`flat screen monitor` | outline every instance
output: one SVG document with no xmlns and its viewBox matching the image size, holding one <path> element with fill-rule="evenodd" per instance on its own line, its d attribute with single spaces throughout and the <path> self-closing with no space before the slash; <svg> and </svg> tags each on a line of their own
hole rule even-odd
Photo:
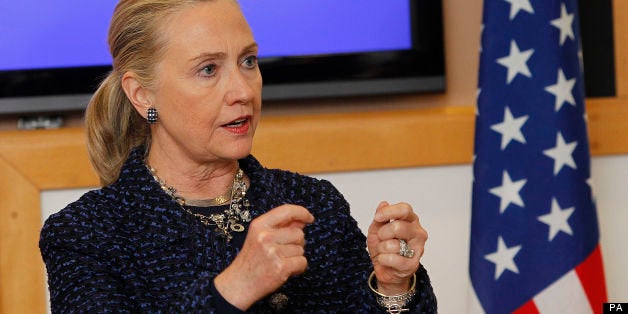
<svg viewBox="0 0 628 314">
<path fill-rule="evenodd" d="M 430 92 L 439 92 L 445 89 L 443 34 L 441 0 L 315 0 L 239 0 L 240 5 L 252 29 L 260 48 L 260 67 L 264 81 L 263 100 L 276 100 Z M 111 59 L 106 41 L 109 21 L 117 0 L 86 1 L 82 0 L 21 0 L 17 1 L 3 1 L 0 5 L 0 114 L 31 114 L 83 110 L 101 79 L 110 71 Z"/>
</svg>

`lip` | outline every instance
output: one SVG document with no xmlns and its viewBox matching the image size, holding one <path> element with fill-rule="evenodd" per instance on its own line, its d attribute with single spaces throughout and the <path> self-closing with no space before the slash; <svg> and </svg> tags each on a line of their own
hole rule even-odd
<svg viewBox="0 0 628 314">
<path fill-rule="evenodd" d="M 247 134 L 250 128 L 251 116 L 241 116 L 226 123 L 222 125 L 222 128 L 229 132 L 233 134 L 240 135 L 242 135 Z"/>
</svg>

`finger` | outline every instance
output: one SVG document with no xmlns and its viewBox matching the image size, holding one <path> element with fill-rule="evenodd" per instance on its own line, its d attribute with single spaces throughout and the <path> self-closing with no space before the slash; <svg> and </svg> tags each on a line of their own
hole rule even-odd
<svg viewBox="0 0 628 314">
<path fill-rule="evenodd" d="M 257 242 L 262 244 L 271 246 L 277 244 L 295 244 L 303 246 L 305 245 L 305 236 L 303 230 L 299 228 L 293 227 L 288 227 L 284 228 L 277 228 L 264 231 L 260 232 L 257 236 Z"/>
<path fill-rule="evenodd" d="M 397 239 L 392 239 L 383 241 L 378 244 L 376 253 L 377 255 L 382 254 L 396 254 L 401 256 L 401 242 Z M 413 259 L 415 257 L 421 258 L 424 252 L 425 241 L 421 241 L 417 239 L 412 240 L 414 241 L 407 242 L 408 248 L 410 250 L 414 251 Z"/>
<path fill-rule="evenodd" d="M 282 258 L 286 258 L 304 256 L 305 251 L 303 246 L 294 244 L 290 244 L 286 245 L 278 245 L 275 250 L 277 255 Z"/>
<path fill-rule="evenodd" d="M 389 206 L 389 203 L 385 201 L 381 201 L 378 205 L 375 212 L 375 218 L 369 227 L 368 233 L 376 233 L 379 228 L 380 228 L 387 223 L 388 223 L 388 221 L 382 222 L 378 221 L 377 218 L 378 215 L 382 215 L 380 213 L 385 207 Z"/>
<path fill-rule="evenodd" d="M 263 218 L 264 224 L 269 227 L 280 227 L 289 225 L 293 222 L 299 222 L 304 225 L 314 222 L 314 216 L 305 208 L 301 206 L 289 204 L 286 204 L 272 209 L 263 215 L 258 218 Z"/>
<path fill-rule="evenodd" d="M 297 228 L 302 230 L 307 224 L 303 222 L 299 221 L 292 221 L 285 227 L 290 228 Z"/>
<path fill-rule="evenodd" d="M 301 246 L 305 246 L 305 235 L 302 229 L 295 227 L 291 227 L 289 228 L 285 228 L 277 229 L 275 233 L 275 238 L 276 236 L 275 242 L 279 244 L 295 244 Z"/>
<path fill-rule="evenodd" d="M 285 259 L 285 265 L 288 265 L 286 270 L 290 275 L 291 276 L 295 276 L 303 273 L 307 269 L 308 263 L 306 258 L 302 255 L 301 256 L 297 256 L 291 257 Z"/>
<path fill-rule="evenodd" d="M 375 262 L 380 266 L 389 269 L 396 277 L 400 278 L 404 278 L 409 276 L 413 274 L 418 269 L 419 265 L 419 260 L 417 256 L 410 258 L 405 257 L 401 256 L 397 253 L 391 254 L 381 254 L 376 257 L 377 261 Z"/>
<path fill-rule="evenodd" d="M 278 258 L 276 259 L 272 268 L 268 270 L 265 274 L 266 280 L 263 279 L 260 284 L 262 284 L 268 280 L 273 281 L 278 278 L 281 283 L 283 283 L 291 277 L 303 273 L 307 269 L 308 263 L 306 258 L 302 255 L 290 256 L 292 257 Z"/>
<path fill-rule="evenodd" d="M 374 220 L 379 222 L 383 222 L 378 219 L 378 217 L 383 215 L 382 210 L 383 212 L 384 208 L 388 207 L 391 205 L 386 201 L 381 201 L 378 205 L 376 209 L 375 215 L 375 219 Z"/>
<path fill-rule="evenodd" d="M 375 216 L 375 220 L 382 223 L 390 222 L 392 220 L 399 220 L 412 221 L 418 219 L 418 217 L 413 211 L 412 207 L 407 203 L 397 203 L 399 204 L 390 205 L 380 209 Z"/>
<path fill-rule="evenodd" d="M 384 241 L 380 242 L 377 246 L 377 253 L 382 254 L 399 254 L 401 246 L 400 241 L 397 239 L 391 239 Z"/>
<path fill-rule="evenodd" d="M 403 239 L 409 241 L 418 236 L 419 231 L 420 227 L 418 224 L 405 221 L 401 220 L 395 220 L 389 223 L 388 223 L 381 227 L 377 233 L 378 238 L 383 241 L 391 239 Z"/>
</svg>

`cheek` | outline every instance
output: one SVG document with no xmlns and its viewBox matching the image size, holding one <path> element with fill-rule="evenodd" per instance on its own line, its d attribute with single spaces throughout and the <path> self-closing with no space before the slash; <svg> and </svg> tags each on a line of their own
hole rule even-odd
<svg viewBox="0 0 628 314">
<path fill-rule="evenodd" d="M 199 141 L 206 142 L 216 128 L 217 118 L 219 114 L 214 106 L 204 105 L 195 101 L 197 99 L 183 98 L 178 99 L 173 99 L 168 103 L 161 103 L 165 110 L 160 110 L 160 117 L 162 125 L 165 129 L 174 136 L 184 140 L 185 142 L 192 143 Z"/>
<path fill-rule="evenodd" d="M 256 81 L 257 94 L 260 99 L 261 97 L 263 85 L 263 80 L 261 74 L 258 69 L 258 73 Z"/>
<path fill-rule="evenodd" d="M 162 88 L 156 100 L 159 105 L 160 114 L 165 119 L 169 117 L 175 122 L 182 123 L 187 126 L 201 124 L 205 126 L 211 125 L 219 114 L 220 106 L 216 106 L 217 100 L 214 91 L 205 87 L 198 87 L 183 85 L 174 83 Z"/>
<path fill-rule="evenodd" d="M 195 105 L 181 104 L 181 109 L 178 114 L 180 127 L 184 129 L 186 133 L 199 134 L 207 134 L 207 132 L 216 128 L 218 123 L 217 120 L 220 114 L 220 109 L 209 104 L 195 103 Z"/>
</svg>

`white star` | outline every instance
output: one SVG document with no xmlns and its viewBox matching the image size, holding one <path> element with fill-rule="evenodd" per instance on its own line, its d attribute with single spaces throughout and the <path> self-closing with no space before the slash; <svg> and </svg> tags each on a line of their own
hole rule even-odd
<svg viewBox="0 0 628 314">
<path fill-rule="evenodd" d="M 510 84 L 517 74 L 521 73 L 523 75 L 529 77 L 533 77 L 526 63 L 531 56 L 534 52 L 534 49 L 531 49 L 521 52 L 516 42 L 513 39 L 511 42 L 509 55 L 508 56 L 497 59 L 497 63 L 504 66 L 508 68 L 507 75 L 507 83 Z"/>
<path fill-rule="evenodd" d="M 538 220 L 546 224 L 550 227 L 548 238 L 549 241 L 552 241 L 555 236 L 561 231 L 565 232 L 569 235 L 574 235 L 571 228 L 567 221 L 573 213 L 575 209 L 574 207 L 567 208 L 565 209 L 561 209 L 555 198 L 552 198 L 551 213 L 544 215 L 538 217 Z"/>
<path fill-rule="evenodd" d="M 592 197 L 595 197 L 596 193 L 595 192 L 594 185 L 594 181 L 592 177 L 590 177 L 585 181 L 587 185 L 588 185 L 591 192 Z"/>
<path fill-rule="evenodd" d="M 595 202 L 596 197 L 596 193 L 597 194 L 594 186 L 594 182 L 593 178 L 589 177 L 585 182 L 589 187 L 591 192 L 591 196 L 594 202 Z"/>
<path fill-rule="evenodd" d="M 514 257 L 517 255 L 521 248 L 521 245 L 515 246 L 508 248 L 505 244 L 502 237 L 500 235 L 498 238 L 498 247 L 496 252 L 489 254 L 485 255 L 485 259 L 495 264 L 495 280 L 497 280 L 506 269 L 518 274 L 519 272 L 517 265 L 514 262 Z"/>
<path fill-rule="evenodd" d="M 574 19 L 574 14 L 568 14 L 564 2 L 561 5 L 561 14 L 560 18 L 551 21 L 551 25 L 557 27 L 560 31 L 560 45 L 563 45 L 567 37 L 572 38 L 570 39 L 575 40 L 572 24 Z"/>
<path fill-rule="evenodd" d="M 514 182 L 511 179 L 510 175 L 505 171 L 503 171 L 502 185 L 493 188 L 489 190 L 490 193 L 495 195 L 500 198 L 500 214 L 504 212 L 508 205 L 512 203 L 524 208 L 524 203 L 519 194 L 520 191 L 527 181 L 528 180 L 524 179 Z"/>
<path fill-rule="evenodd" d="M 572 90 L 576 82 L 575 78 L 569 79 L 571 80 L 566 80 L 565 75 L 560 67 L 558 71 L 557 81 L 555 85 L 547 86 L 544 90 L 556 96 L 555 103 L 555 111 L 558 112 L 561 108 L 564 102 L 568 103 L 575 107 L 576 105 L 572 92 Z"/>
<path fill-rule="evenodd" d="M 579 142 L 575 141 L 570 143 L 566 143 L 561 133 L 559 131 L 557 135 L 556 146 L 550 149 L 544 150 L 544 155 L 545 155 L 554 159 L 554 175 L 557 175 L 564 165 L 566 165 L 574 169 L 578 169 L 572 156 L 572 154 Z"/>
<path fill-rule="evenodd" d="M 502 123 L 495 124 L 491 126 L 491 129 L 501 134 L 502 136 L 501 145 L 501 149 L 504 150 L 510 142 L 514 139 L 521 143 L 526 143 L 525 138 L 520 130 L 530 116 L 522 116 L 518 118 L 514 119 L 509 107 L 506 106 L 504 115 L 504 119 Z"/>
<path fill-rule="evenodd" d="M 520 10 L 523 10 L 528 12 L 532 14 L 534 13 L 533 7 L 531 5 L 529 0 L 505 0 L 505 1 L 510 3 L 511 4 L 510 15 L 510 20 L 512 21 L 516 16 Z"/>
</svg>

